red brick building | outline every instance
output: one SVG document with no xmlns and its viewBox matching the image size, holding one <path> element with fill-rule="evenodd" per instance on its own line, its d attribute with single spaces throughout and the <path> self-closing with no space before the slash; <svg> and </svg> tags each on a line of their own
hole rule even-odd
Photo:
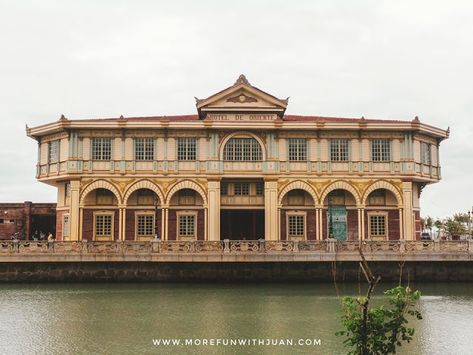
<svg viewBox="0 0 473 355">
<path fill-rule="evenodd" d="M 56 226 L 56 203 L 33 203 L 29 201 L 25 201 L 24 203 L 0 203 L 0 239 L 11 239 L 12 235 L 17 233 L 21 239 L 31 239 L 35 231 L 42 232 L 46 234 L 50 232 L 55 236 Z"/>
</svg>

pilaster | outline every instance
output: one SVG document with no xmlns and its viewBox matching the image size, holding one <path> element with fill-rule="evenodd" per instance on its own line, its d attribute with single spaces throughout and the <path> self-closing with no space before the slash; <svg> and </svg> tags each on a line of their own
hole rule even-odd
<svg viewBox="0 0 473 355">
<path fill-rule="evenodd" d="M 80 180 L 71 180 L 70 185 L 70 210 L 69 214 L 70 222 L 70 240 L 75 241 L 83 239 L 79 232 L 79 204 Z"/>
<path fill-rule="evenodd" d="M 216 241 L 220 240 L 220 181 L 208 181 L 208 240 L 212 241 Z"/>
<path fill-rule="evenodd" d="M 412 182 L 402 182 L 403 204 L 403 220 L 404 224 L 403 229 L 403 235 L 405 240 L 414 240 L 414 232 L 413 234 L 414 229 L 413 206 L 413 201 Z"/>
<path fill-rule="evenodd" d="M 278 219 L 277 211 L 278 199 L 278 186 L 277 181 L 265 181 L 265 193 L 264 197 L 265 205 L 265 240 L 278 240 L 279 238 L 277 225 Z"/>
</svg>

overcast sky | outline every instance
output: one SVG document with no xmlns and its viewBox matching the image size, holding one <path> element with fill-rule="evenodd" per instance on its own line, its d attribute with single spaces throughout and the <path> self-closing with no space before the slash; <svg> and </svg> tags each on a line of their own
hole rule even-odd
<svg viewBox="0 0 473 355">
<path fill-rule="evenodd" d="M 25 124 L 33 126 L 57 120 L 62 113 L 71 118 L 188 114 L 196 113 L 193 96 L 203 98 L 232 84 L 240 73 L 245 73 L 250 83 L 279 97 L 291 96 L 287 113 L 350 117 L 410 119 L 417 115 L 423 122 L 445 129 L 450 125 L 452 137 L 441 144 L 442 182 L 425 187 L 421 200 L 422 214 L 440 217 L 459 211 L 467 211 L 473 205 L 473 1 L 461 1 L 237 1 L 10 1 L 0 0 L 0 201 L 55 201 L 55 188 L 35 181 L 36 142 L 25 136 Z"/>
</svg>

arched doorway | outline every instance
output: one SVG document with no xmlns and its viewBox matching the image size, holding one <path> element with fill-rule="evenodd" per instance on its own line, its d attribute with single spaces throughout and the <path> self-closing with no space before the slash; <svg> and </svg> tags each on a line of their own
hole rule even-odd
<svg viewBox="0 0 473 355">
<path fill-rule="evenodd" d="M 369 193 L 365 201 L 366 207 L 366 238 L 373 240 L 397 240 L 401 239 L 400 225 L 401 227 L 400 218 L 401 212 L 399 208 L 399 204 L 398 197 L 390 190 L 382 188 L 378 188 Z"/>
<path fill-rule="evenodd" d="M 281 199 L 280 220 L 280 240 L 316 240 L 316 218 L 315 203 L 314 199 L 308 191 L 296 188 L 288 191 Z"/>
<path fill-rule="evenodd" d="M 126 206 L 125 219 L 126 217 L 125 234 L 125 240 L 131 240 L 142 241 L 151 240 L 154 236 L 161 237 L 162 233 L 162 216 L 161 201 L 158 195 L 152 190 L 148 188 L 138 188 L 130 194 L 125 202 Z"/>
<path fill-rule="evenodd" d="M 323 213 L 323 238 L 331 238 L 342 241 L 347 240 L 356 240 L 359 238 L 358 233 L 358 217 L 356 197 L 349 191 L 341 188 L 330 191 L 323 200 L 325 214 Z"/>
<path fill-rule="evenodd" d="M 111 188 L 101 187 L 91 189 L 87 189 L 81 200 L 82 216 L 82 240 L 95 241 L 107 241 L 118 240 L 120 228 L 119 197 Z"/>
<path fill-rule="evenodd" d="M 169 204 L 167 230 L 167 240 L 183 240 L 187 241 L 192 240 L 205 240 L 205 213 L 203 197 L 195 190 L 191 188 L 183 188 L 174 192 L 169 200 Z"/>
</svg>

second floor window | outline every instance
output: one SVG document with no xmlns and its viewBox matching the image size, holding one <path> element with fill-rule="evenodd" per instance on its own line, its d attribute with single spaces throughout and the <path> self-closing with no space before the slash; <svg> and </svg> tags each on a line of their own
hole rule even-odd
<svg viewBox="0 0 473 355">
<path fill-rule="evenodd" d="M 153 138 L 135 138 L 135 160 L 143 161 L 144 160 L 153 160 L 154 158 L 154 142 Z"/>
<path fill-rule="evenodd" d="M 112 143 L 111 138 L 93 138 L 92 143 L 92 159 L 95 160 L 111 160 L 111 149 Z"/>
<path fill-rule="evenodd" d="M 422 142 L 421 145 L 421 162 L 422 164 L 431 165 L 431 145 L 427 143 Z"/>
<path fill-rule="evenodd" d="M 330 141 L 330 157 L 331 161 L 348 161 L 349 159 L 349 141 L 346 139 L 334 139 Z"/>
<path fill-rule="evenodd" d="M 57 163 L 58 161 L 59 145 L 59 141 L 55 140 L 57 141 L 52 141 L 48 143 L 48 162 L 51 163 Z"/>
<path fill-rule="evenodd" d="M 196 139 L 194 138 L 178 138 L 178 153 L 177 151 L 178 160 L 196 160 Z"/>
<path fill-rule="evenodd" d="M 249 183 L 239 182 L 238 183 L 234 183 L 234 195 L 240 195 L 238 196 L 249 195 L 250 193 L 250 185 Z"/>
<path fill-rule="evenodd" d="M 388 139 L 373 139 L 371 142 L 371 160 L 374 161 L 389 161 L 391 158 L 391 149 L 390 140 Z"/>
<path fill-rule="evenodd" d="M 289 160 L 292 161 L 303 161 L 307 160 L 307 143 L 306 139 L 298 139 L 300 138 L 295 139 L 291 138 L 288 143 L 289 156 Z"/>
<path fill-rule="evenodd" d="M 257 161 L 262 160 L 262 154 L 261 147 L 257 140 L 253 138 L 230 138 L 226 144 L 224 150 L 224 160 L 237 161 Z"/>
</svg>

